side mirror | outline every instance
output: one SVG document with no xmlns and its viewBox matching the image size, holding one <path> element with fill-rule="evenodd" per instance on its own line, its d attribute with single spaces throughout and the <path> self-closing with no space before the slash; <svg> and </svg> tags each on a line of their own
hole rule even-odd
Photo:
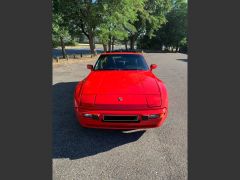
<svg viewBox="0 0 240 180">
<path fill-rule="evenodd" d="M 92 72 L 93 68 L 93 65 L 89 64 L 87 64 L 87 69 L 90 69 Z"/>
<path fill-rule="evenodd" d="M 151 72 L 152 70 L 157 68 L 157 65 L 155 64 L 151 64 L 150 66 Z"/>
</svg>

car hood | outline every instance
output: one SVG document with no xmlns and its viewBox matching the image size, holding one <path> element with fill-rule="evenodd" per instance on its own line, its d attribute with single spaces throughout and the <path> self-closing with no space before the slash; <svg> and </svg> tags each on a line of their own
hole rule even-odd
<svg viewBox="0 0 240 180">
<path fill-rule="evenodd" d="M 156 81 L 156 77 L 153 75 L 151 71 L 92 71 L 86 79 L 84 83 L 83 89 L 82 92 L 83 95 L 115 95 L 147 95 L 152 94 L 159 95 L 160 91 L 158 85 Z"/>
</svg>

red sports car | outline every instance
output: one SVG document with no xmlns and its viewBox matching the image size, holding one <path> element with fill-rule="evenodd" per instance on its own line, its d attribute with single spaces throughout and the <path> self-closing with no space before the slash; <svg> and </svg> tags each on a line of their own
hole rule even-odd
<svg viewBox="0 0 240 180">
<path fill-rule="evenodd" d="M 74 96 L 74 107 L 77 118 L 81 126 L 91 128 L 118 129 L 127 129 L 150 128 L 159 127 L 166 119 L 168 112 L 168 97 L 166 88 L 163 82 L 156 77 L 151 71 L 157 67 L 157 65 L 152 63 L 149 69 L 142 53 L 132 52 L 107 52 L 100 55 L 94 67 L 91 65 L 87 65 L 87 68 L 91 70 L 90 74 L 83 80 L 78 83 L 75 89 Z"/>
</svg>

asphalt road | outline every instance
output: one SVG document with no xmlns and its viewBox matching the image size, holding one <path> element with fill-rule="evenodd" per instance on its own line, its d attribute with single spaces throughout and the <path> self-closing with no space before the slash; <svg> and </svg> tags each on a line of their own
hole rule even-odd
<svg viewBox="0 0 240 180">
<path fill-rule="evenodd" d="M 147 53 L 145 56 L 149 65 L 153 63 L 157 64 L 158 68 L 154 70 L 155 74 L 164 81 L 167 87 L 169 95 L 169 116 L 163 125 L 159 128 L 145 130 L 123 131 L 106 130 L 84 129 L 79 126 L 75 120 L 74 112 L 72 107 L 73 93 L 74 88 L 77 82 L 85 77 L 90 72 L 86 67 L 87 62 L 83 62 L 53 67 L 53 179 L 76 180 L 89 180 L 128 179 L 135 180 L 139 179 L 144 180 L 156 179 L 169 180 L 183 180 L 187 179 L 187 100 L 187 55 L 176 53 Z M 93 64 L 96 62 L 88 62 Z"/>
</svg>

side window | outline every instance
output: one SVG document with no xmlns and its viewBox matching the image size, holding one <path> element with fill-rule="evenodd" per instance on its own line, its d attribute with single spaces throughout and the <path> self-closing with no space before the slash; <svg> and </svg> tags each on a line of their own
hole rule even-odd
<svg viewBox="0 0 240 180">
<path fill-rule="evenodd" d="M 100 56 L 96 63 L 94 68 L 95 70 L 102 69 L 103 69 L 103 64 L 105 64 L 107 60 L 107 56 Z"/>
</svg>

